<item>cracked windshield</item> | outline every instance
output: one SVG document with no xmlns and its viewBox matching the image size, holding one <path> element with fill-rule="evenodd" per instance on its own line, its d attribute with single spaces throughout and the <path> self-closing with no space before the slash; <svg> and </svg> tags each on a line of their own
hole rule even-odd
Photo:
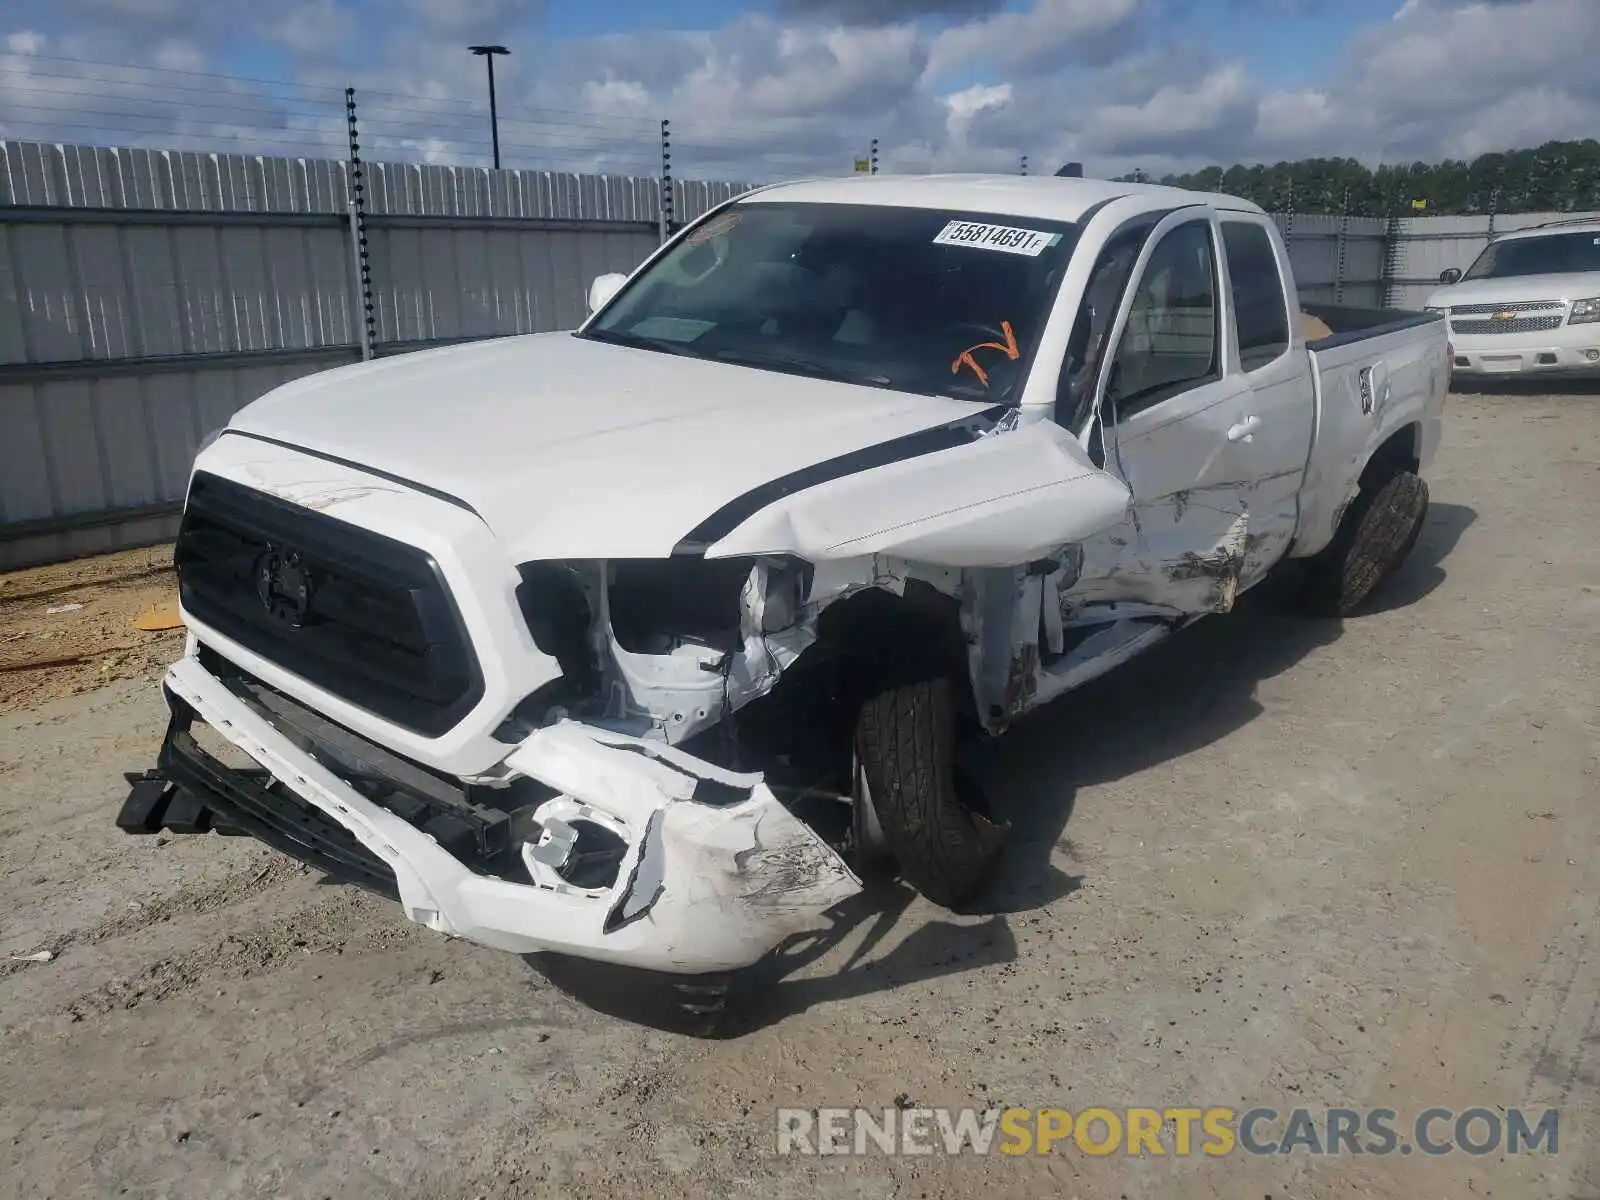
<svg viewBox="0 0 1600 1200">
<path fill-rule="evenodd" d="M 986 402 L 1015 403 L 1030 358 L 1077 237 L 1071 223 L 933 210 L 870 206 L 758 203 L 740 204 L 702 223 L 622 293 L 582 336 L 654 350 L 845 382 Z"/>
</svg>

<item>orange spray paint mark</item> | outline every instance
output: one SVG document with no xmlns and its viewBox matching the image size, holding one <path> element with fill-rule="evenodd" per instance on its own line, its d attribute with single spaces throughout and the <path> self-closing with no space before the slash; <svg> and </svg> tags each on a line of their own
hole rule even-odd
<svg viewBox="0 0 1600 1200">
<path fill-rule="evenodd" d="M 1006 338 L 1006 343 L 992 342 L 985 342 L 977 344 L 965 350 L 955 358 L 951 366 L 951 374 L 957 374 L 963 365 L 970 367 L 984 387 L 988 387 L 988 374 L 977 362 L 974 356 L 975 351 L 992 348 L 1004 352 L 1011 361 L 1020 359 L 1020 350 L 1012 327 L 1008 321 L 1002 321 L 1000 327 Z"/>
</svg>

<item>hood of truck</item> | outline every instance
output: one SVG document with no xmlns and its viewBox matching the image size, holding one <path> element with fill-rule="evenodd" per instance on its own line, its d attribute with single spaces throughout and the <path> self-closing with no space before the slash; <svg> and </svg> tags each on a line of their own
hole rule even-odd
<svg viewBox="0 0 1600 1200">
<path fill-rule="evenodd" d="M 1556 303 L 1600 296 L 1600 272 L 1516 276 L 1470 280 L 1438 288 L 1428 297 L 1427 306 L 1440 308 L 1474 304 L 1552 302 Z"/>
<path fill-rule="evenodd" d="M 272 391 L 236 414 L 229 428 L 444 495 L 472 508 L 517 558 L 663 557 L 722 506 L 806 468 L 984 413 L 983 404 L 821 380 L 597 342 L 558 333 L 512 337 L 387 358 L 306 376 Z"/>
</svg>

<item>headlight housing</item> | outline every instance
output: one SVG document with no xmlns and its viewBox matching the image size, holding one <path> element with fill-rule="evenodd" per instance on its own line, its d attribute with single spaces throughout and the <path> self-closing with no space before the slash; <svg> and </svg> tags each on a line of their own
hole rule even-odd
<svg viewBox="0 0 1600 1200">
<path fill-rule="evenodd" d="M 1444 306 L 1432 305 L 1425 305 L 1423 311 L 1430 313 L 1443 315 L 1447 310 Z"/>
<path fill-rule="evenodd" d="M 1590 323 L 1600 321 L 1600 297 L 1594 297 L 1574 301 L 1568 319 L 1568 324 Z"/>
</svg>

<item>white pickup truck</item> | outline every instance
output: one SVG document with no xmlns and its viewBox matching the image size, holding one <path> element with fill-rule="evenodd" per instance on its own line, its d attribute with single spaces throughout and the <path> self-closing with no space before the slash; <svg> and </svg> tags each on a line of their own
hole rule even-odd
<svg viewBox="0 0 1600 1200">
<path fill-rule="evenodd" d="M 249 833 L 331 874 L 395 898 L 413 922 L 511 952 L 550 951 L 684 975 L 745 967 L 860 888 L 864 862 L 894 867 L 933 902 L 954 906 L 981 889 L 1006 833 L 954 766 L 959 739 L 992 734 L 1206 615 L 1224 612 L 1279 564 L 1299 559 L 1298 596 L 1318 613 L 1351 614 L 1407 554 L 1421 527 L 1449 372 L 1444 321 L 1424 313 L 1317 308 L 1323 336 L 1307 342 L 1288 256 L 1271 219 L 1248 201 L 1161 187 L 1061 178 L 876 176 L 772 186 L 741 196 L 689 226 L 634 272 L 595 281 L 592 314 L 579 331 L 504 338 L 338 368 L 281 386 L 242 410 L 198 453 L 176 549 L 188 648 L 163 681 L 171 718 L 155 770 L 137 775 L 117 821 L 129 832 Z"/>
</svg>

